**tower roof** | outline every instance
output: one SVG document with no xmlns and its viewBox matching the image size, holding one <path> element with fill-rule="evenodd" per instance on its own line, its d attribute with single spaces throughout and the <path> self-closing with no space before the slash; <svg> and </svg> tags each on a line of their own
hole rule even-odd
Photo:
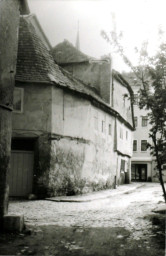
<svg viewBox="0 0 166 256">
<path fill-rule="evenodd" d="M 65 40 L 61 43 L 60 43 L 53 48 L 52 51 L 51 51 L 55 61 L 59 64 L 79 63 L 83 62 L 87 62 L 94 59 L 94 58 L 91 57 L 85 54 L 80 51 L 75 47 L 67 40 Z"/>
</svg>

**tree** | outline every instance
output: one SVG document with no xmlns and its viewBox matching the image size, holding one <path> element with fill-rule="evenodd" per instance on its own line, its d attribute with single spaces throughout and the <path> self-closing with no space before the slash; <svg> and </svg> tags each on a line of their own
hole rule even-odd
<svg viewBox="0 0 166 256">
<path fill-rule="evenodd" d="M 140 108 L 146 108 L 149 112 L 148 116 L 151 127 L 149 132 L 149 136 L 152 140 L 153 143 L 146 145 L 150 148 L 151 154 L 156 158 L 156 165 L 159 175 L 159 179 L 162 189 L 165 202 L 166 202 L 166 193 L 163 178 L 163 166 L 166 162 L 166 43 L 161 43 L 159 48 L 157 54 L 151 57 L 148 55 L 147 48 L 147 42 L 144 42 L 140 50 L 136 49 L 137 53 L 139 53 L 139 66 L 134 66 L 125 54 L 122 46 L 120 42 L 120 38 L 115 31 L 111 32 L 109 37 L 105 31 L 102 31 L 101 34 L 106 41 L 112 45 L 121 56 L 126 64 L 132 69 L 132 73 L 135 77 L 137 82 L 141 83 L 140 98 L 140 102 L 139 104 Z M 160 31 L 160 35 L 163 33 Z"/>
</svg>

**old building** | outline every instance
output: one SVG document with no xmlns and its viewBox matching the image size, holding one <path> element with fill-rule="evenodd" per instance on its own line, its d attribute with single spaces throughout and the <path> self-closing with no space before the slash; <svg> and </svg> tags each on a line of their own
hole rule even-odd
<svg viewBox="0 0 166 256">
<path fill-rule="evenodd" d="M 11 163 L 10 184 L 10 196 L 26 196 L 30 193 L 34 193 L 41 197 L 57 195 L 83 193 L 94 190 L 114 187 L 116 184 L 129 183 L 131 178 L 131 167 L 133 119 L 133 113 L 131 99 L 132 95 L 132 91 L 127 82 L 123 79 L 119 73 L 114 72 L 114 79 L 112 79 L 112 73 L 110 67 L 110 62 L 106 61 L 100 62 L 96 64 L 92 62 L 98 69 L 103 68 L 102 71 L 105 77 L 105 71 L 103 67 L 109 69 L 109 75 L 106 73 L 106 83 L 102 74 L 97 73 L 98 77 L 94 77 L 98 84 L 97 88 L 93 80 L 93 76 L 89 77 L 89 82 L 83 81 L 69 72 L 55 64 L 52 55 L 48 52 L 47 42 L 40 34 L 40 27 L 36 28 L 37 24 L 32 17 L 24 16 L 20 20 L 19 39 L 16 80 L 13 122 L 12 159 Z"/>
</svg>

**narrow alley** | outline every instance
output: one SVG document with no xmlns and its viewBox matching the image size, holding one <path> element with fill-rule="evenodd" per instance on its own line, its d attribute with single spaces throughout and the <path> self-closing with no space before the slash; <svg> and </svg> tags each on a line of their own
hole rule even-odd
<svg viewBox="0 0 166 256">
<path fill-rule="evenodd" d="M 29 230 L 22 234 L 16 235 L 3 235 L 0 240 L 0 250 L 2 255 L 92 255 L 131 256 L 136 255 L 153 256 L 164 255 L 165 241 L 164 231 L 165 227 L 164 223 L 164 215 L 152 212 L 156 207 L 162 205 L 163 201 L 161 188 L 158 183 L 141 183 L 137 189 L 121 194 L 88 202 L 59 202 L 43 200 L 25 201 L 11 201 L 9 207 L 9 214 L 22 213 L 25 217 L 25 223 Z"/>
</svg>

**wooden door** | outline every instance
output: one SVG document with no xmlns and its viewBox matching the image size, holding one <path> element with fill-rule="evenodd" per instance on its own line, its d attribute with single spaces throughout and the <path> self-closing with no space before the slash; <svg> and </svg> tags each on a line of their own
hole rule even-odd
<svg viewBox="0 0 166 256">
<path fill-rule="evenodd" d="M 12 196 L 21 196 L 25 197 L 26 196 L 30 193 L 32 193 L 33 173 L 34 153 L 35 152 L 29 151 L 21 151 L 17 150 L 19 151 L 12 151 L 11 156 L 11 165 L 9 179 L 9 188 L 10 190 L 9 195 Z"/>
</svg>

